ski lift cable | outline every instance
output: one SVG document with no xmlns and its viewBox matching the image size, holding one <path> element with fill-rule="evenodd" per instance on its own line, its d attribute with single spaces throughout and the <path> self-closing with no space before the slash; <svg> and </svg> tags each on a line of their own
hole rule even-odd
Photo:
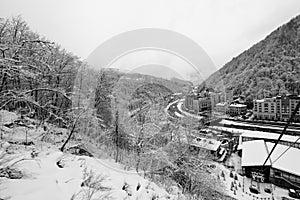
<svg viewBox="0 0 300 200">
<path fill-rule="evenodd" d="M 262 167 L 264 167 L 267 162 L 270 158 L 270 157 L 274 151 L 280 140 L 286 132 L 286 131 L 288 127 L 292 121 L 293 119 L 300 107 L 300 100 L 297 105 L 289 119 L 284 128 L 282 132 L 278 138 L 275 144 L 270 152 L 267 157 L 265 161 L 264 162 Z"/>
<path fill-rule="evenodd" d="M 286 148 L 286 150 L 279 155 L 273 162 L 273 164 L 283 156 L 290 148 L 300 140 L 300 137 L 298 137 L 297 140 L 296 140 Z"/>
</svg>

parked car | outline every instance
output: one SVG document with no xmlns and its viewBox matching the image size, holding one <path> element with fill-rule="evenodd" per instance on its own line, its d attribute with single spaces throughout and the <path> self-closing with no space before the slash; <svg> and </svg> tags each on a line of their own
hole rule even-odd
<svg viewBox="0 0 300 200">
<path fill-rule="evenodd" d="M 265 187 L 264 190 L 266 193 L 272 193 L 272 189 L 268 187 Z"/>
<path fill-rule="evenodd" d="M 299 190 L 289 189 L 288 192 L 289 192 L 289 196 L 291 197 L 300 199 L 300 191 Z"/>
<path fill-rule="evenodd" d="M 257 185 L 252 184 L 249 188 L 250 192 L 257 194 L 259 194 L 260 193 L 258 189 Z"/>
</svg>

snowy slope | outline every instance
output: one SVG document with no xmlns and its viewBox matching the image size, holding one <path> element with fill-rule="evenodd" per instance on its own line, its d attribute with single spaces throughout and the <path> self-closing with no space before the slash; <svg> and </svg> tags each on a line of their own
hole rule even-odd
<svg viewBox="0 0 300 200">
<path fill-rule="evenodd" d="M 1 182 L 1 198 L 8 197 L 12 200 L 16 200 L 20 199 L 25 200 L 34 200 L 36 199 L 51 200 L 55 199 L 60 200 L 69 200 L 73 195 L 79 199 L 84 199 L 85 193 L 91 188 L 87 187 L 81 187 L 82 182 L 85 180 L 84 174 L 88 174 L 92 171 L 95 175 L 95 178 L 98 175 L 105 178 L 101 184 L 105 188 L 101 191 L 96 191 L 92 198 L 107 195 L 111 198 L 116 199 L 152 199 L 155 197 L 158 199 L 174 199 L 168 193 L 154 184 L 143 178 L 133 171 L 123 171 L 124 167 L 109 160 L 104 160 L 82 156 L 77 156 L 69 154 L 64 154 L 58 151 L 49 150 L 40 153 L 38 157 L 31 159 L 29 152 L 20 153 L 17 157 L 9 163 L 12 163 L 23 158 L 27 158 L 30 160 L 22 160 L 13 166 L 23 172 L 24 176 L 22 179 L 12 179 L 0 178 Z M 121 189 L 123 188 L 125 181 L 128 185 L 126 191 Z M 61 160 L 60 164 L 63 168 L 58 167 L 57 161 Z M 136 187 L 140 187 L 138 192 Z"/>
<path fill-rule="evenodd" d="M 23 200 L 56 200 L 115 199 L 132 199 L 136 200 L 169 199 L 177 199 L 178 195 L 177 189 L 173 193 L 173 195 L 168 194 L 165 190 L 139 175 L 134 171 L 127 171 L 123 165 L 116 163 L 112 160 L 95 158 L 96 157 L 79 156 L 59 151 L 57 143 L 66 134 L 66 130 L 55 128 L 48 126 L 48 130 L 55 132 L 63 132 L 60 134 L 54 134 L 46 133 L 44 129 L 40 128 L 29 128 L 19 127 L 9 128 L 2 126 L 3 139 L 0 142 L 0 172 L 8 166 L 12 169 L 20 170 L 24 176 L 20 179 L 11 179 L 6 177 L 0 176 L 0 199 Z M 0 113 L 2 120 L 11 123 L 18 116 L 5 112 Z M 25 146 L 20 143 L 25 141 L 25 135 L 27 135 L 27 140 L 35 143 L 32 145 Z M 42 142 L 41 139 L 45 135 L 50 135 L 46 141 Z M 32 157 L 32 152 L 38 152 L 37 157 Z"/>
</svg>

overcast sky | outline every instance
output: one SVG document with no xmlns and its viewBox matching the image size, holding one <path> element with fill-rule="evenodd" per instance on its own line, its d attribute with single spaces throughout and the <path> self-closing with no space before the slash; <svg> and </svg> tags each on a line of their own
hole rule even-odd
<svg viewBox="0 0 300 200">
<path fill-rule="evenodd" d="M 217 67 L 220 68 L 233 57 L 252 46 L 255 43 L 262 39 L 273 30 L 300 13 L 300 0 L 105 0 L 20 0 L 0 0 L 0 17 L 7 17 L 21 14 L 33 30 L 60 44 L 68 50 L 84 59 L 98 46 L 103 42 L 113 36 L 126 31 L 141 28 L 161 28 L 176 31 L 187 36 L 199 44 L 207 53 L 211 58 Z"/>
</svg>

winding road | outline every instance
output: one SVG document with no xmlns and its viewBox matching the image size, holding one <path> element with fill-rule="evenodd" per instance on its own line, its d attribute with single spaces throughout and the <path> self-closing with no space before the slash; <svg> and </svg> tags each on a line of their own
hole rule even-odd
<svg viewBox="0 0 300 200">
<path fill-rule="evenodd" d="M 170 103 L 165 109 L 166 113 L 173 118 L 175 118 L 179 119 L 185 117 L 191 117 L 196 119 L 199 120 L 203 119 L 203 117 L 198 115 L 193 114 L 185 111 L 182 109 L 182 105 L 184 101 L 184 99 L 180 99 Z"/>
</svg>

